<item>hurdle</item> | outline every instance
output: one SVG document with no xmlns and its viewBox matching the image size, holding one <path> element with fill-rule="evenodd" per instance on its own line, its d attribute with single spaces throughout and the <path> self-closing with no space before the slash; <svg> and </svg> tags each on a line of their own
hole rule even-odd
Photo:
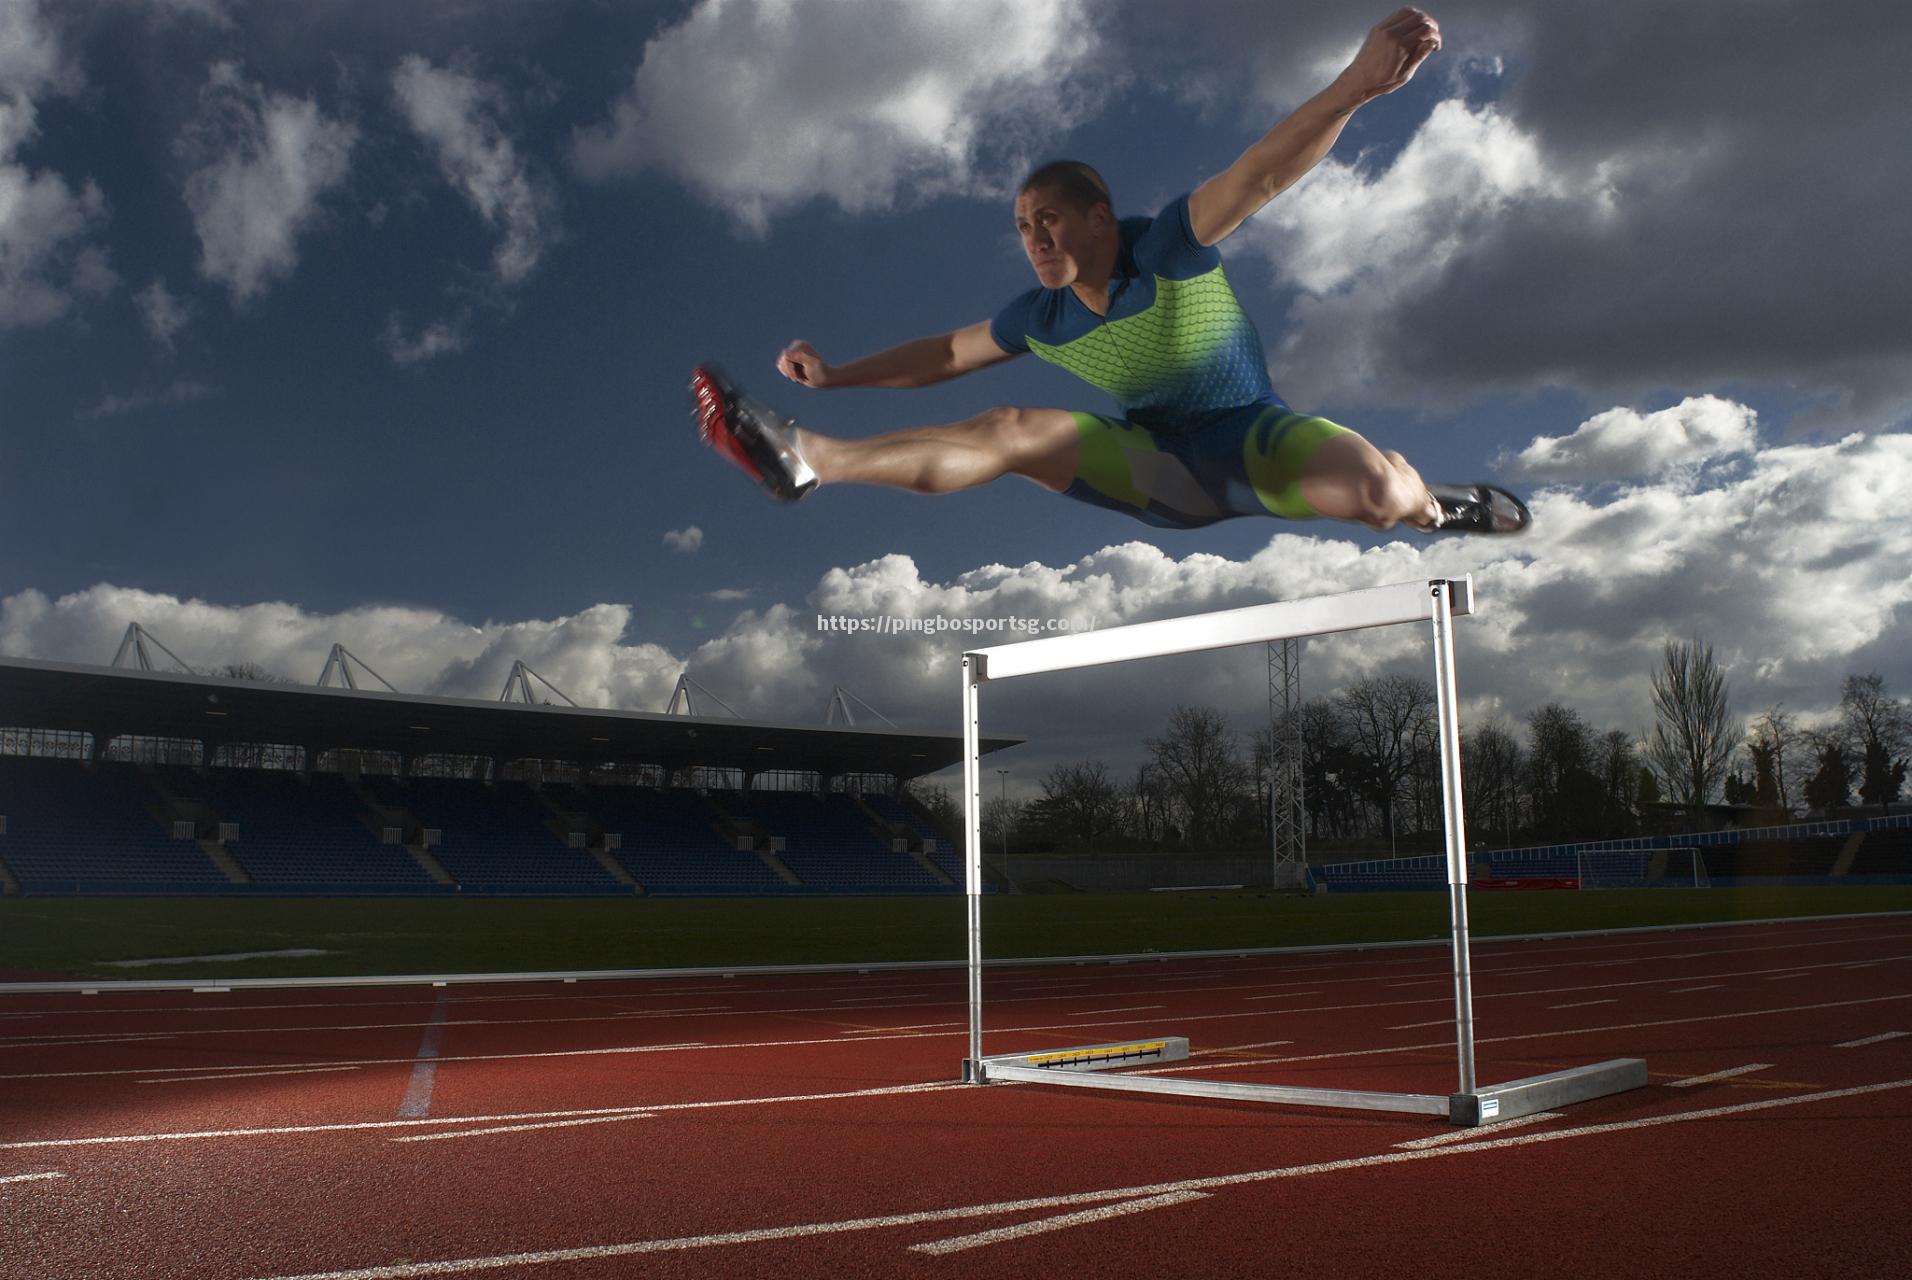
<svg viewBox="0 0 1912 1280">
<path fill-rule="evenodd" d="M 968 1053 L 961 1070 L 965 1083 L 1022 1082 L 1131 1092 L 1441 1116 L 1456 1126 L 1475 1127 L 1641 1087 L 1647 1083 L 1647 1065 L 1639 1058 L 1615 1059 L 1482 1087 L 1477 1084 L 1466 889 L 1467 876 L 1452 619 L 1476 612 L 1471 574 L 1465 578 L 1407 582 L 1331 595 L 1049 637 L 964 652 L 961 662 L 968 954 Z M 986 682 L 1141 659 L 1414 623 L 1430 624 L 1432 633 L 1450 910 L 1458 1085 L 1449 1096 L 1202 1080 L 1168 1074 L 1122 1075 L 1118 1069 L 1187 1059 L 1191 1050 L 1185 1036 L 1152 1035 L 1109 1043 L 986 1056 L 983 1051 L 980 688 Z"/>
</svg>

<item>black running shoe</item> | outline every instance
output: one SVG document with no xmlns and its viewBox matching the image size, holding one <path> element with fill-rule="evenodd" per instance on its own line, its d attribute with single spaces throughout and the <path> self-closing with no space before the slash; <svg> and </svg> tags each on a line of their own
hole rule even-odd
<svg viewBox="0 0 1912 1280">
<path fill-rule="evenodd" d="M 743 394 L 713 367 L 695 368 L 689 385 L 693 399 L 693 420 L 703 441 L 774 497 L 785 502 L 795 502 L 815 487 L 819 480 L 796 446 L 794 422 Z"/>
<path fill-rule="evenodd" d="M 1494 486 L 1482 484 L 1468 485 L 1436 484 L 1428 487 L 1440 510 L 1438 521 L 1427 532 L 1452 533 L 1512 534 L 1525 530 L 1531 524 L 1531 516 L 1525 504 L 1513 494 Z"/>
</svg>

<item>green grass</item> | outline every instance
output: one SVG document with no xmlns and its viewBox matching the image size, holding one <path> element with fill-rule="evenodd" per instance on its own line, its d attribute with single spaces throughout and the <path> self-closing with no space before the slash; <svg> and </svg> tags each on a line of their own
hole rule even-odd
<svg viewBox="0 0 1912 1280">
<path fill-rule="evenodd" d="M 0 974 L 32 973 L 127 979 L 462 973 L 963 959 L 965 942 L 964 900 L 952 897 L 695 900 L 606 900 L 0 899 Z M 1250 891 L 992 896 L 984 901 L 985 949 L 993 957 L 1270 947 L 1444 938 L 1448 931 L 1446 894 L 1440 892 L 1289 896 Z M 1912 886 L 1833 886 L 1760 889 L 1471 893 L 1470 924 L 1475 937 L 1666 924 L 1912 910 Z M 106 961 L 316 947 L 334 955 L 114 969 Z"/>
</svg>

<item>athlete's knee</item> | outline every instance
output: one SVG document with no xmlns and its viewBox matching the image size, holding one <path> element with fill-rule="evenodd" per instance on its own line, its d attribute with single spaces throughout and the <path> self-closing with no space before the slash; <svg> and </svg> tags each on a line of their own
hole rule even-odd
<svg viewBox="0 0 1912 1280">
<path fill-rule="evenodd" d="M 1073 416 L 1063 411 L 998 405 L 972 420 L 982 441 L 1000 459 L 1005 470 L 1025 475 L 1053 489 L 1065 488 L 1073 476 L 1078 432 Z"/>
<path fill-rule="evenodd" d="M 1351 490 L 1359 505 L 1355 518 L 1376 528 L 1386 528 L 1419 512 L 1425 501 L 1425 487 L 1419 481 L 1418 474 L 1397 451 L 1381 451 L 1360 437 L 1351 435 L 1347 453 L 1346 463 Z"/>
</svg>

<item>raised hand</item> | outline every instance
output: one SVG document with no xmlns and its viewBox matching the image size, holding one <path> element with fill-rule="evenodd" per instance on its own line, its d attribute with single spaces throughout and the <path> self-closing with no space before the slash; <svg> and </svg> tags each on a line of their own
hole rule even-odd
<svg viewBox="0 0 1912 1280">
<path fill-rule="evenodd" d="M 810 343 L 798 339 L 790 343 L 780 354 L 777 361 L 778 371 L 788 378 L 803 385 L 821 388 L 829 385 L 830 367 Z"/>
<path fill-rule="evenodd" d="M 1389 93 L 1407 83 L 1418 68 L 1442 44 L 1439 25 L 1431 15 L 1417 8 L 1407 7 L 1396 11 L 1370 31 L 1353 60 L 1339 78 L 1355 96 L 1358 104 Z"/>
</svg>

